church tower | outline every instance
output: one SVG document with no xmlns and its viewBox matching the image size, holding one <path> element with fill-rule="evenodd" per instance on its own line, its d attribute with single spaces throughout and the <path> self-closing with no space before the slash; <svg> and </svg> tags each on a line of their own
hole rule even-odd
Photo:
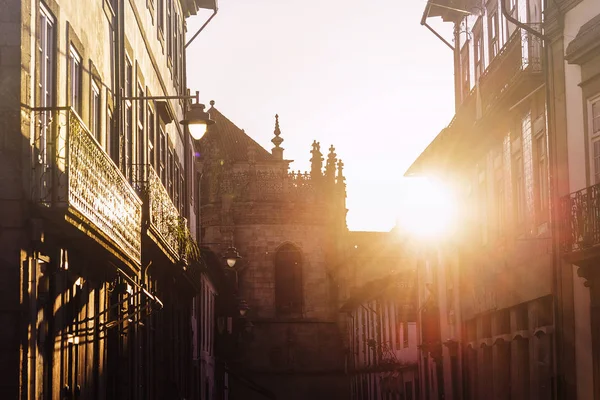
<svg viewBox="0 0 600 400">
<path fill-rule="evenodd" d="M 219 253 L 234 245 L 243 258 L 237 271 L 240 296 L 244 298 L 250 308 L 247 315 L 253 326 L 253 339 L 247 346 L 238 366 L 256 382 L 270 390 L 282 399 L 322 399 L 349 398 L 349 384 L 344 370 L 345 352 L 338 316 L 339 304 L 335 271 L 341 258 L 339 240 L 347 236 L 343 164 L 331 146 L 325 169 L 319 143 L 312 143 L 311 172 L 290 172 L 290 160 L 284 160 L 279 116 L 275 115 L 274 148 L 268 152 L 220 112 L 211 101 L 210 115 L 215 122 L 197 145 L 197 161 L 201 169 L 199 232 L 200 241 Z M 231 399 L 263 398 L 254 393 L 232 383 Z"/>
</svg>

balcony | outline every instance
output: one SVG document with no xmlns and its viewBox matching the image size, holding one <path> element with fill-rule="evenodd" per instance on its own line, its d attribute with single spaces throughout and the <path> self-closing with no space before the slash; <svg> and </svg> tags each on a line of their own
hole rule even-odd
<svg viewBox="0 0 600 400">
<path fill-rule="evenodd" d="M 70 107 L 52 110 L 36 111 L 32 114 L 36 126 L 33 153 L 32 201 L 39 205 L 42 213 L 67 222 L 135 268 L 139 268 L 141 261 L 141 230 L 142 202 L 116 165 L 104 151 L 76 113 Z"/>
<path fill-rule="evenodd" d="M 596 184 L 563 197 L 561 201 L 562 223 L 561 242 L 563 254 L 566 260 L 575 264 L 583 263 L 596 259 L 600 259 L 600 184 Z"/>
<path fill-rule="evenodd" d="M 542 71 L 542 40 L 529 33 L 520 29 L 515 31 L 496 57 L 492 59 L 490 64 L 479 80 L 480 97 L 483 114 L 501 104 L 511 106 L 544 82 Z M 476 97 L 475 89 L 473 89 L 471 97 Z"/>
<path fill-rule="evenodd" d="M 151 165 L 135 165 L 132 175 L 134 180 L 134 185 L 137 189 L 144 202 L 143 216 L 148 225 L 148 229 L 145 232 L 166 256 L 174 263 L 186 257 L 184 245 L 188 236 L 186 219 L 181 216 L 177 208 L 172 201 L 167 191 L 155 170 Z"/>
</svg>

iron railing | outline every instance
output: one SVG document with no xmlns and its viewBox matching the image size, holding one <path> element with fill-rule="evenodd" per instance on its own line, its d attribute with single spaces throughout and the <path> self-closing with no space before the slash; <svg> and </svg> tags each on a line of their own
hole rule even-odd
<svg viewBox="0 0 600 400">
<path fill-rule="evenodd" d="M 173 256 L 180 257 L 185 256 L 185 242 L 187 220 L 181 216 L 158 175 L 153 166 L 149 164 L 135 165 L 132 168 L 132 174 L 133 186 L 137 189 L 141 196 L 147 203 L 147 216 L 150 226 L 157 235 L 164 246 L 171 252 Z"/>
<path fill-rule="evenodd" d="M 483 111 L 494 104 L 497 99 L 510 87 L 514 85 L 517 80 L 522 73 L 541 73 L 542 69 L 542 43 L 541 39 L 518 28 L 513 34 L 505 45 L 497 55 L 491 60 L 490 64 L 479 80 L 479 87 Z M 471 91 L 471 95 L 475 99 L 477 87 L 476 85 Z"/>
<path fill-rule="evenodd" d="M 119 169 L 99 144 L 76 113 L 70 108 L 35 110 L 32 114 L 35 136 L 33 148 L 33 159 L 32 198 L 35 203 L 51 209 L 59 209 L 65 212 L 76 211 L 92 228 L 114 242 L 122 252 L 137 264 L 141 264 L 141 230 L 142 202 Z"/>
<path fill-rule="evenodd" d="M 570 253 L 585 250 L 600 245 L 600 183 L 564 196 L 562 200 L 563 224 L 561 239 L 563 253 Z"/>
</svg>

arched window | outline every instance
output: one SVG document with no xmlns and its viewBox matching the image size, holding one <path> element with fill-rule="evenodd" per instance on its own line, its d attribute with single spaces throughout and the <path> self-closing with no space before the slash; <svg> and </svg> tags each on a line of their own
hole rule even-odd
<svg viewBox="0 0 600 400">
<path fill-rule="evenodd" d="M 275 255 L 275 285 L 276 307 L 277 315 L 282 316 L 289 316 L 295 314 L 300 314 L 302 310 L 302 260 L 301 253 L 298 248 L 291 244 L 283 244 L 277 251 Z"/>
</svg>

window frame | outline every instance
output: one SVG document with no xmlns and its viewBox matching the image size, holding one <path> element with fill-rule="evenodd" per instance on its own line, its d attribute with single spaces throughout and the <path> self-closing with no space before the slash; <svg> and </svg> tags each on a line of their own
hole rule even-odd
<svg viewBox="0 0 600 400">
<path fill-rule="evenodd" d="M 470 92 L 470 58 L 469 60 L 470 53 L 469 49 L 470 45 L 470 40 L 467 40 L 460 51 L 460 63 L 461 73 L 460 78 L 461 86 L 461 90 L 463 97 L 463 102 L 469 96 Z"/>
<path fill-rule="evenodd" d="M 124 114 L 123 159 L 122 171 L 124 172 L 125 177 L 129 178 L 133 161 L 133 140 L 134 136 L 133 131 L 134 127 L 133 112 L 133 104 L 131 100 L 125 100 Z M 129 55 L 126 55 L 125 60 L 125 97 L 132 97 L 133 93 L 133 63 Z"/>
<path fill-rule="evenodd" d="M 498 9 L 498 4 L 494 3 L 492 7 L 488 12 L 488 37 L 489 59 L 490 61 L 498 55 L 500 50 L 500 34 L 499 30 L 500 26 L 500 21 Z"/>
<path fill-rule="evenodd" d="M 69 66 L 69 104 L 77 114 L 81 117 L 82 105 L 82 57 L 73 43 L 69 44 L 69 54 L 68 58 Z"/>
<path fill-rule="evenodd" d="M 137 113 L 136 124 L 137 138 L 136 142 L 137 148 L 136 160 L 137 164 L 141 165 L 146 163 L 145 156 L 146 128 L 146 124 L 145 120 L 146 112 L 146 102 L 143 98 L 145 94 L 144 88 L 141 82 L 138 81 L 137 88 L 137 96 L 141 98 L 137 100 L 138 103 L 136 113 Z"/>
<path fill-rule="evenodd" d="M 90 130 L 92 134 L 99 144 L 101 144 L 101 110 L 102 102 L 101 91 L 100 89 L 101 85 L 97 84 L 95 79 L 91 79 L 90 102 Z"/>
<path fill-rule="evenodd" d="M 597 94 L 589 98 L 587 102 L 588 104 L 587 110 L 588 118 L 588 131 L 590 150 L 590 180 L 591 185 L 600 184 L 600 94 Z M 594 111 L 597 111 L 598 115 L 594 116 Z M 595 127 L 595 123 L 599 124 Z M 597 148 L 597 154 L 596 151 L 596 146 Z"/>
<path fill-rule="evenodd" d="M 37 104 L 41 107 L 53 107 L 56 97 L 56 83 L 55 70 L 57 52 L 56 39 L 56 19 L 47 7 L 41 1 L 40 4 L 38 20 L 39 27 L 38 48 L 38 55 L 40 60 L 38 74 L 38 99 Z M 43 165 L 48 165 L 47 154 L 48 128 L 51 121 L 51 114 L 45 111 L 40 114 L 39 149 L 38 162 Z"/>
<path fill-rule="evenodd" d="M 303 272 L 304 257 L 300 248 L 292 243 L 287 242 L 281 245 L 274 253 L 273 263 L 275 278 L 275 309 L 277 317 L 301 317 L 303 313 L 304 301 Z M 289 281 L 290 275 L 294 281 Z M 290 266 L 290 262 L 296 263 Z M 281 285 L 284 281 L 286 286 Z M 278 258 L 282 255 L 285 258 Z M 288 253 L 286 256 L 282 254 Z M 293 257 L 290 253 L 294 253 Z"/>
<path fill-rule="evenodd" d="M 483 25 L 482 18 L 479 18 L 475 23 L 472 31 L 473 37 L 473 59 L 474 73 L 475 83 L 477 83 L 485 71 L 485 53 L 484 44 Z"/>
</svg>

